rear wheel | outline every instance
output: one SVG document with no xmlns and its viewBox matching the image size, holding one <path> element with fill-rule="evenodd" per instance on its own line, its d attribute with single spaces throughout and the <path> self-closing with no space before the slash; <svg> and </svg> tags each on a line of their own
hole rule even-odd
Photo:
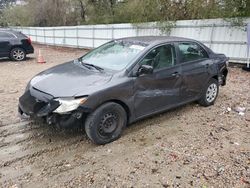
<svg viewBox="0 0 250 188">
<path fill-rule="evenodd" d="M 206 107 L 207 106 L 213 105 L 218 95 L 219 89 L 218 81 L 216 79 L 212 78 L 208 83 L 205 88 L 199 101 L 199 104 Z"/>
<path fill-rule="evenodd" d="M 88 116 L 85 122 L 85 129 L 86 133 L 88 136 L 94 143 L 99 144 L 105 144 L 113 141 L 119 138 L 123 130 L 127 123 L 127 115 L 123 107 L 116 103 L 110 102 L 102 105 L 93 112 Z"/>
<path fill-rule="evenodd" d="M 15 48 L 13 49 L 12 49 L 10 54 L 10 58 L 15 61 L 20 61 L 25 60 L 26 56 L 26 53 L 24 49 L 20 48 Z"/>
</svg>

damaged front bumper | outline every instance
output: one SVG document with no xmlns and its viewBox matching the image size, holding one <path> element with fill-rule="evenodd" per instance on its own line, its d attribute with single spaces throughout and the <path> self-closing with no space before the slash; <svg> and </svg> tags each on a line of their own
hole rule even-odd
<svg viewBox="0 0 250 188">
<path fill-rule="evenodd" d="M 39 91 L 35 89 L 31 88 L 27 90 L 26 90 L 24 94 L 19 98 L 19 105 L 18 109 L 20 114 L 22 115 L 23 114 L 33 117 L 41 117 L 46 116 L 50 113 L 54 111 L 55 109 L 59 107 L 60 103 L 57 101 L 53 100 L 53 96 Z"/>
<path fill-rule="evenodd" d="M 18 111 L 21 117 L 25 117 L 25 118 L 29 117 L 33 119 L 44 119 L 49 124 L 55 124 L 65 128 L 71 127 L 76 124 L 77 124 L 77 121 L 82 119 L 83 115 L 88 113 L 92 110 L 80 106 L 77 108 L 69 112 L 63 113 L 65 114 L 55 113 L 57 109 L 61 106 L 60 100 L 56 99 L 51 95 L 42 92 L 33 88 L 31 88 L 27 90 L 26 91 L 19 99 Z"/>
</svg>

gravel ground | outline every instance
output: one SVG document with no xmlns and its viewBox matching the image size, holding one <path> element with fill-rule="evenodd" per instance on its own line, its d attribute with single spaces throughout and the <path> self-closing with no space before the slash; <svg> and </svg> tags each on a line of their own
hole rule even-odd
<svg viewBox="0 0 250 188">
<path fill-rule="evenodd" d="M 228 84 L 220 89 L 220 93 L 214 106 L 204 108 L 195 103 L 190 104 L 135 123 L 127 128 L 120 139 L 104 146 L 97 146 L 91 143 L 83 131 L 77 130 L 59 130 L 51 126 L 20 120 L 17 115 L 17 108 L 18 98 L 23 92 L 28 81 L 37 73 L 52 66 L 78 57 L 86 51 L 81 50 L 50 47 L 34 45 L 36 49 L 41 48 L 47 62 L 46 64 L 36 64 L 35 55 L 31 55 L 27 61 L 18 63 L 0 59 L 0 187 L 139 187 L 250 187 L 250 74 L 236 67 L 229 70 Z M 240 107 L 246 108 L 245 112 L 240 115 L 236 110 Z"/>
</svg>

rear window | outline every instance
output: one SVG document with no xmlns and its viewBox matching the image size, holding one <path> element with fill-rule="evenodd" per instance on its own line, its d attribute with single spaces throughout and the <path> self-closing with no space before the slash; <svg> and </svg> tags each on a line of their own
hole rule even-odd
<svg viewBox="0 0 250 188">
<path fill-rule="evenodd" d="M 26 38 L 28 38 L 26 35 L 20 32 L 18 32 L 15 34 L 19 37 Z"/>
<path fill-rule="evenodd" d="M 16 37 L 12 34 L 7 32 L 1 31 L 0 32 L 0 38 L 14 38 Z"/>
</svg>

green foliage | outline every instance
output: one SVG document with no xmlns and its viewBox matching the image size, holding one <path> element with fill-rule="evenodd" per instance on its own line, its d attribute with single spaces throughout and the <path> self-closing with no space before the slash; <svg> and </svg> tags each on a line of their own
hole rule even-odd
<svg viewBox="0 0 250 188">
<path fill-rule="evenodd" d="M 0 0 L 0 10 L 9 6 L 10 5 L 14 2 L 16 1 L 14 0 Z"/>
<path fill-rule="evenodd" d="M 161 32 L 163 33 L 161 34 L 165 34 L 170 35 L 172 28 L 176 26 L 174 25 L 176 25 L 174 21 L 165 21 L 161 22 L 157 22 L 158 27 L 159 27 Z"/>
<path fill-rule="evenodd" d="M 159 6 L 158 8 L 158 3 L 157 1 L 147 0 L 129 0 L 131 1 L 127 1 L 119 5 L 119 7 L 117 7 L 116 14 L 116 22 L 120 22 L 121 19 L 122 21 L 123 22 L 136 23 L 147 22 L 158 21 L 161 19 L 160 8 Z"/>
<path fill-rule="evenodd" d="M 27 12 L 26 11 L 23 7 L 18 6 L 16 7 L 12 7 L 3 11 L 4 19 L 4 24 L 2 25 L 8 25 L 23 26 L 28 26 L 33 24 L 34 23 L 34 19 L 33 21 L 31 13 Z"/>
<path fill-rule="evenodd" d="M 9 6 L 16 0 L 0 0 L 0 28 L 1 26 L 5 27 L 9 24 L 8 23 L 5 19 L 3 12 L 5 9 L 9 8 Z"/>
<path fill-rule="evenodd" d="M 195 19 L 218 18 L 233 18 L 229 21 L 234 25 L 242 25 L 244 17 L 250 17 L 250 0 L 185 0 L 26 0 L 26 4 L 19 6 L 11 6 L 15 0 L 0 0 L 0 25 L 35 26 L 59 26 L 68 25 L 91 24 L 125 23 L 133 23 L 135 24 L 147 22 L 157 22 L 157 26 L 161 27 L 163 32 L 168 33 L 174 25 L 176 20 Z"/>
</svg>

